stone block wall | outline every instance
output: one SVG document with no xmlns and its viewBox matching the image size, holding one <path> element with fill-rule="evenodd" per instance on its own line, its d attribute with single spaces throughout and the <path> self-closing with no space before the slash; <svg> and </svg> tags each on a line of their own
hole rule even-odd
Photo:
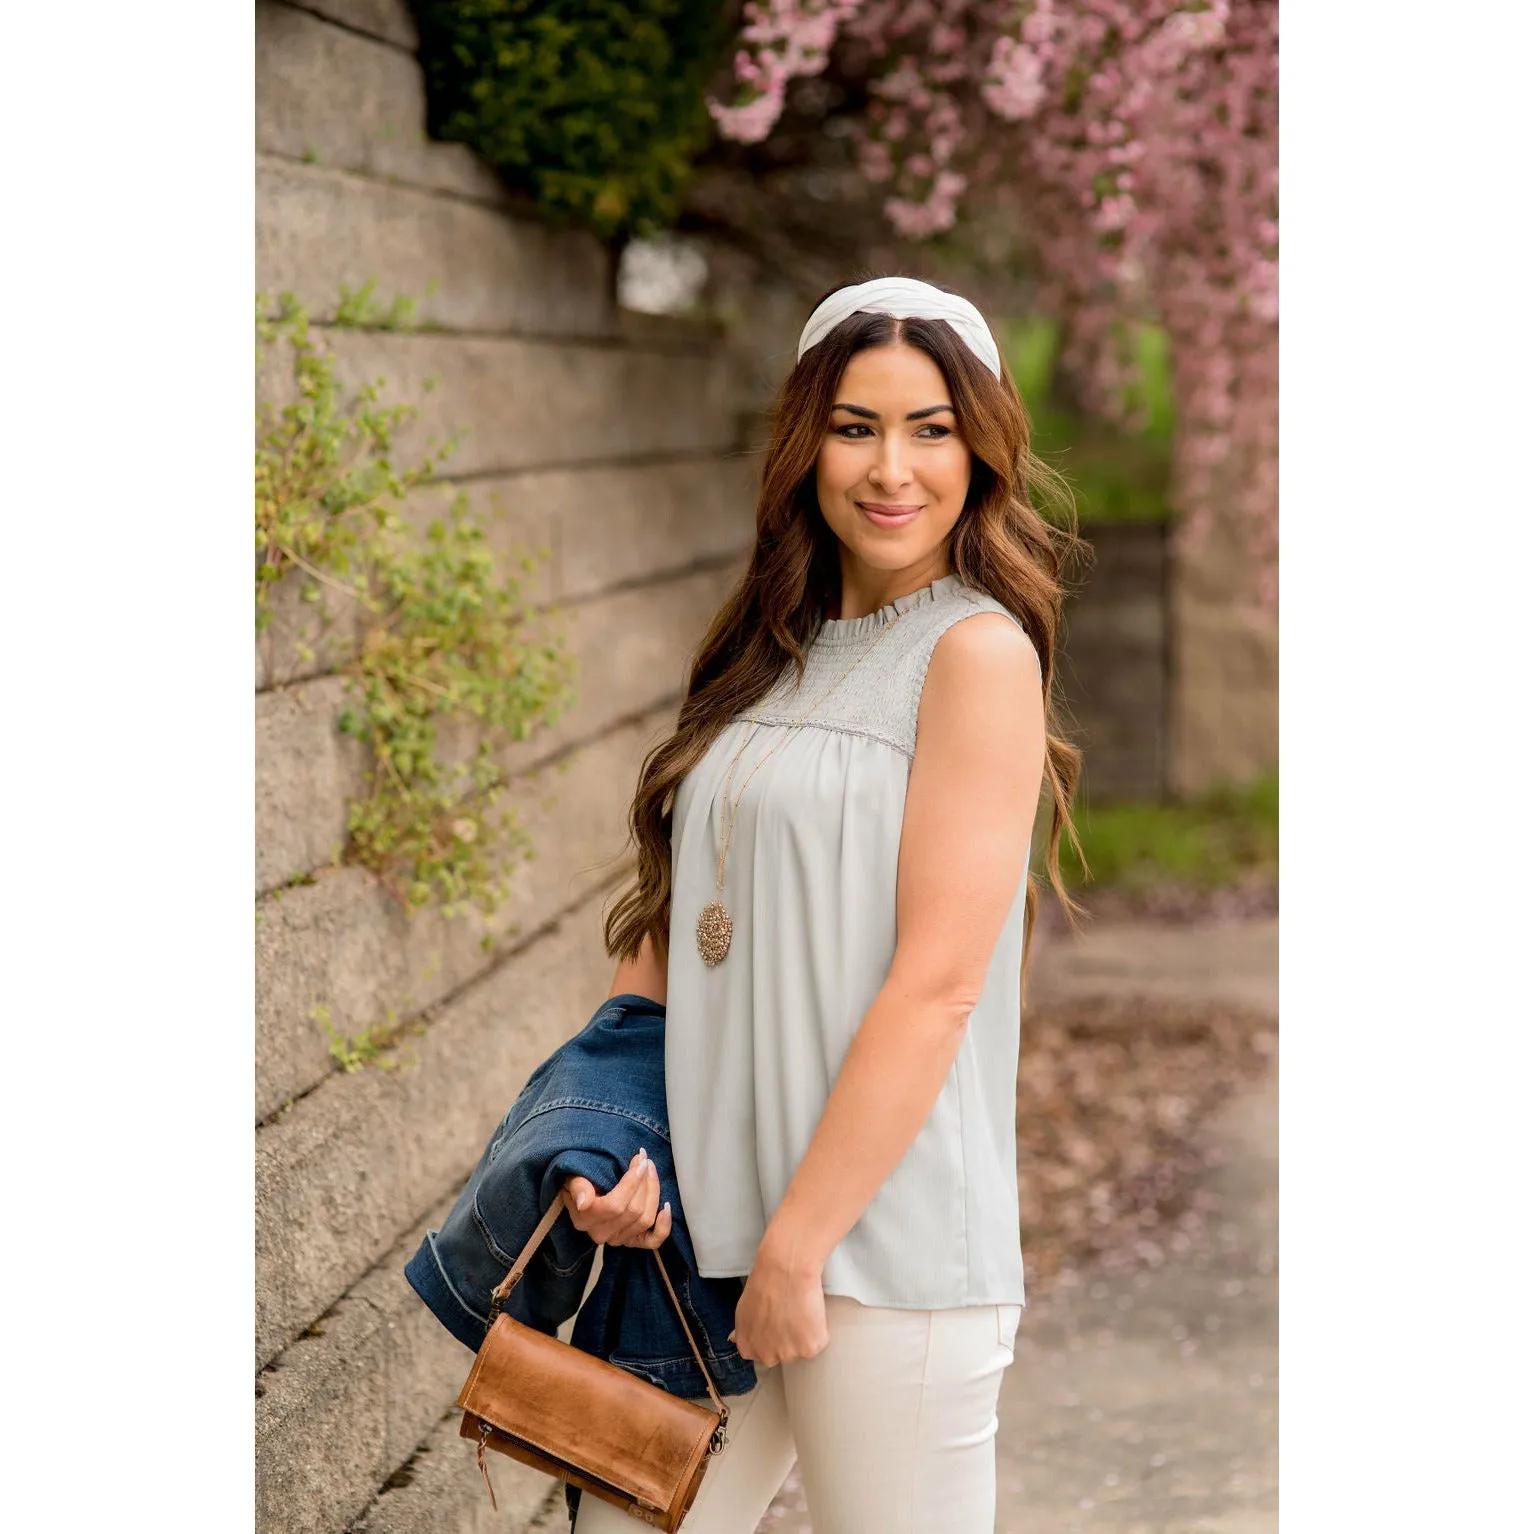
<svg viewBox="0 0 1534 1534">
<path fill-rule="evenodd" d="M 257 0 L 257 284 L 266 293 L 293 290 L 323 326 L 344 282 L 417 297 L 425 331 L 326 331 L 343 379 L 386 378 L 389 398 L 417 400 L 428 376 L 438 380 L 399 451 L 467 431 L 442 472 L 481 509 L 500 508 L 491 543 L 498 556 L 525 546 L 549 551 L 527 590 L 566 637 L 577 662 L 577 701 L 562 720 L 506 753 L 516 801 L 537 848 L 494 920 L 407 917 L 368 874 L 335 863 L 364 762 L 335 728 L 349 634 L 342 612 L 326 652 L 306 660 L 296 648 L 287 607 L 257 653 L 256 1478 L 259 1534 L 395 1534 L 564 1527 L 562 1500 L 551 1482 L 507 1462 L 495 1466 L 501 1513 L 492 1514 L 471 1455 L 457 1438 L 453 1402 L 470 1360 L 406 1287 L 400 1268 L 425 1229 L 439 1220 L 530 1069 L 587 1017 L 612 982 L 599 916 L 625 842 L 627 806 L 644 752 L 672 726 L 690 651 L 736 574 L 752 533 L 754 481 L 741 418 L 759 402 L 760 379 L 730 364 L 718 335 L 617 310 L 611 254 L 593 237 L 543 224 L 463 147 L 428 143 L 413 24 L 401 0 Z M 345 1034 L 391 1019 L 417 1022 L 401 1071 L 340 1071 L 317 1016 Z M 419 495 L 422 516 L 438 508 L 441 488 Z M 260 383 L 265 398 L 281 397 L 275 374 Z"/>
<path fill-rule="evenodd" d="M 1170 697 L 1169 634 L 1166 594 L 1170 568 L 1166 527 L 1154 524 L 1110 524 L 1082 528 L 1094 555 L 1088 578 L 1067 599 L 1058 674 L 1066 711 L 1066 732 L 1084 751 L 1083 797 L 1097 803 L 1128 799 L 1160 800 L 1166 792 Z"/>
<path fill-rule="evenodd" d="M 1279 764 L 1279 660 L 1277 615 L 1263 607 L 1252 592 L 1250 552 L 1244 529 L 1228 517 L 1215 517 L 1206 535 L 1179 553 L 1171 565 L 1168 595 L 1172 677 L 1169 725 L 1169 789 L 1174 798 L 1194 795 L 1220 784 L 1245 782 Z"/>
<path fill-rule="evenodd" d="M 1216 524 L 1205 539 L 1180 549 L 1169 527 L 1146 524 L 1088 525 L 1081 530 L 1094 553 L 1087 579 L 1068 596 L 1058 672 L 1070 738 L 1084 750 L 1083 794 L 1087 803 L 1190 798 L 1221 785 L 1242 784 L 1278 765 L 1277 619 L 1251 596 L 1251 557 L 1241 529 Z"/>
</svg>

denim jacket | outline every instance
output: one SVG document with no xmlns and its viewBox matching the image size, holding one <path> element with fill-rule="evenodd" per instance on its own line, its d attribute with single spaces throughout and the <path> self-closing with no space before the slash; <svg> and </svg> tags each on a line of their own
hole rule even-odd
<svg viewBox="0 0 1534 1534">
<path fill-rule="evenodd" d="M 494 1134 L 440 1230 L 430 1231 L 404 1269 L 408 1281 L 449 1332 L 476 1351 L 485 1335 L 491 1290 L 502 1280 L 567 1176 L 584 1175 L 601 1193 L 613 1187 L 641 1146 L 657 1167 L 662 1202 L 671 1201 L 673 1226 L 660 1254 L 720 1393 L 743 1394 L 756 1385 L 755 1368 L 728 1341 L 743 1280 L 701 1278 L 683 1215 L 670 1148 L 664 1077 L 665 1006 L 635 994 L 622 994 L 606 1000 L 583 1028 L 537 1068 Z M 706 1387 L 648 1249 L 607 1247 L 593 1292 L 582 1301 L 596 1246 L 562 1213 L 503 1308 L 516 1319 L 549 1334 L 575 1314 L 572 1344 L 680 1396 L 703 1397 Z"/>
</svg>

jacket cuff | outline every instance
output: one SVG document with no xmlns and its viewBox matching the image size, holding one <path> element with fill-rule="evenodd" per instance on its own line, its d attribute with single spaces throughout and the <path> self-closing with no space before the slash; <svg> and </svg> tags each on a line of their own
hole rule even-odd
<svg viewBox="0 0 1534 1534">
<path fill-rule="evenodd" d="M 476 1312 L 467 1304 L 448 1280 L 437 1257 L 434 1242 L 435 1232 L 429 1232 L 405 1267 L 404 1274 L 410 1285 L 439 1321 L 458 1340 L 476 1354 L 483 1341 L 488 1325 L 487 1317 Z"/>
</svg>

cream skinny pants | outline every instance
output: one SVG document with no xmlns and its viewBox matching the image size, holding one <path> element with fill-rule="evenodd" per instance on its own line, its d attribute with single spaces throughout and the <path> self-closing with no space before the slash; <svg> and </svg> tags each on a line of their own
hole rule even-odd
<svg viewBox="0 0 1534 1534">
<path fill-rule="evenodd" d="M 758 1371 L 758 1386 L 746 1395 L 729 1397 L 728 1444 L 711 1462 L 681 1534 L 752 1534 L 798 1457 L 813 1534 L 994 1534 L 996 1408 L 1003 1370 L 1012 1360 L 1020 1306 L 990 1305 L 931 1312 L 867 1307 L 844 1297 L 826 1296 L 829 1345 L 816 1357 Z M 635 1522 L 617 1509 L 585 1495 L 572 1534 L 633 1534 Z"/>
</svg>

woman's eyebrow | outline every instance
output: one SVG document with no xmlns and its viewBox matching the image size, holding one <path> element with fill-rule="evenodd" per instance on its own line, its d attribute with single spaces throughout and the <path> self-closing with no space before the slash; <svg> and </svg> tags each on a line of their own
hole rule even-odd
<svg viewBox="0 0 1534 1534">
<path fill-rule="evenodd" d="M 832 407 L 833 410 L 843 410 L 870 420 L 878 421 L 882 419 L 879 413 L 866 407 L 839 402 Z M 952 406 L 947 404 L 936 404 L 908 413 L 905 419 L 911 421 L 922 419 L 943 411 L 954 413 Z"/>
</svg>

